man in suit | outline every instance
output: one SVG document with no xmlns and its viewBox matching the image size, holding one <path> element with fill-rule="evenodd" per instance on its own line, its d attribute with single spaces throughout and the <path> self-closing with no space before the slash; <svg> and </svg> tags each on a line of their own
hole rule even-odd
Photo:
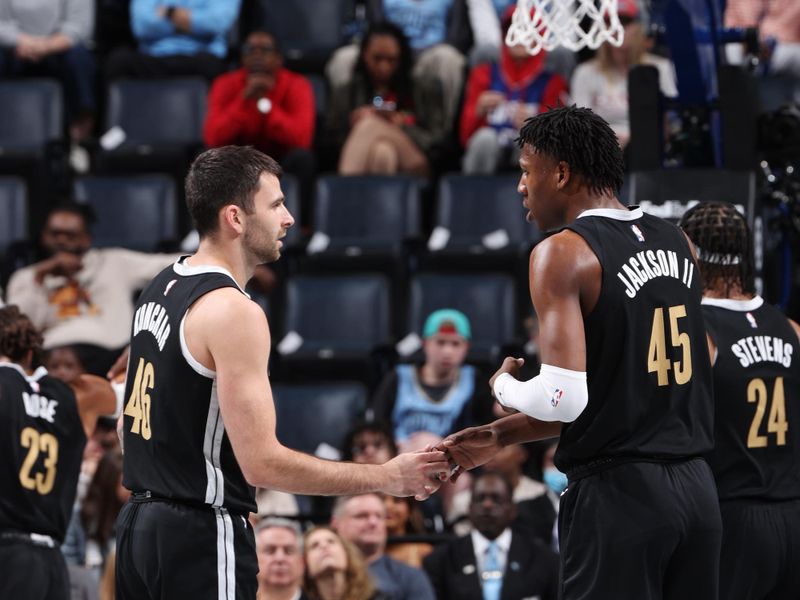
<svg viewBox="0 0 800 600">
<path fill-rule="evenodd" d="M 485 471 L 473 481 L 469 517 L 473 528 L 470 534 L 456 539 L 439 547 L 424 560 L 423 566 L 432 582 L 438 598 L 457 598 L 464 600 L 555 600 L 558 595 L 558 557 L 540 541 L 513 531 L 510 526 L 517 513 L 512 499 L 513 489 L 510 481 L 498 472 Z"/>
</svg>

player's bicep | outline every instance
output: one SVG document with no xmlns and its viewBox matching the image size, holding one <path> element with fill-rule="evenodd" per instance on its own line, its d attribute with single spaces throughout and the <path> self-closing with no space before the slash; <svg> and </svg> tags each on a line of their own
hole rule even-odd
<svg viewBox="0 0 800 600">
<path fill-rule="evenodd" d="M 541 363 L 575 371 L 586 371 L 585 338 L 580 298 L 580 280 L 576 265 L 564 243 L 549 243 L 534 251 L 531 257 L 531 298 L 539 320 L 539 344 Z"/>
</svg>

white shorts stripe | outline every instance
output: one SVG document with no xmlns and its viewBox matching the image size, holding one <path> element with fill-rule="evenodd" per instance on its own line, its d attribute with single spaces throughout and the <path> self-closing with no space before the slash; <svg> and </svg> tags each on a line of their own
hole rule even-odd
<svg viewBox="0 0 800 600">
<path fill-rule="evenodd" d="M 223 519 L 225 528 L 226 572 L 226 600 L 235 600 L 236 596 L 236 573 L 235 569 L 236 565 L 234 546 L 234 533 L 232 520 L 227 510 L 223 509 Z"/>
</svg>

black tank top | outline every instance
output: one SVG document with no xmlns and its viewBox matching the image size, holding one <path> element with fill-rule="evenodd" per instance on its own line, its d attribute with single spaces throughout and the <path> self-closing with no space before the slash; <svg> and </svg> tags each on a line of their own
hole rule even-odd
<svg viewBox="0 0 800 600">
<path fill-rule="evenodd" d="M 770 500 L 800 499 L 800 355 L 800 344 L 796 333 L 782 312 L 757 298 L 746 301 L 704 299 L 703 306 L 707 329 L 717 349 L 713 370 L 716 402 L 715 419 L 715 448 L 709 459 L 716 478 L 720 500 L 747 499 Z"/>
<path fill-rule="evenodd" d="M 0 443 L 0 529 L 51 536 L 60 543 L 63 541 L 74 503 L 86 437 L 80 418 L 74 393 L 66 384 L 49 376 L 44 368 L 39 368 L 30 377 L 16 364 L 4 362 L 0 364 L 0 424 L 3 432 Z"/>
<path fill-rule="evenodd" d="M 676 226 L 632 207 L 630 211 L 605 209 L 586 211 L 567 228 L 580 235 L 596 254 L 602 268 L 602 284 L 598 301 L 592 312 L 584 318 L 587 359 L 588 405 L 575 422 L 564 425 L 555 459 L 556 467 L 565 472 L 609 459 L 640 460 L 672 460 L 703 455 L 712 448 L 713 418 L 712 379 L 701 306 L 701 286 L 698 273 L 686 239 Z"/>
<path fill-rule="evenodd" d="M 229 272 L 217 267 L 185 265 L 182 259 L 158 274 L 141 294 L 135 309 L 125 396 L 124 423 L 124 486 L 135 492 L 150 492 L 154 496 L 192 504 L 222 507 L 239 514 L 256 510 L 254 488 L 248 485 L 235 458 L 221 415 L 217 396 L 215 373 L 205 368 L 192 357 L 183 340 L 183 320 L 189 307 L 207 292 L 224 287 L 239 287 Z"/>
</svg>

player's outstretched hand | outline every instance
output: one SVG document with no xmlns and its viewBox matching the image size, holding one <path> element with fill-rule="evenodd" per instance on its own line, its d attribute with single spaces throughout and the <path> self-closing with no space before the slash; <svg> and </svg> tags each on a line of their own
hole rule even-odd
<svg viewBox="0 0 800 600">
<path fill-rule="evenodd" d="M 524 359 L 522 358 L 506 357 L 500 367 L 489 380 L 489 385 L 493 395 L 494 395 L 494 382 L 502 373 L 508 373 L 517 379 L 519 375 L 519 370 L 524 364 Z"/>
<path fill-rule="evenodd" d="M 427 448 L 420 451 L 401 454 L 384 464 L 383 467 L 388 470 L 388 479 L 389 483 L 383 491 L 394 496 L 413 496 L 418 500 L 424 500 L 437 491 L 442 482 L 447 479 L 449 467 L 445 453 L 440 450 L 431 450 Z"/>
<path fill-rule="evenodd" d="M 497 433 L 490 424 L 478 427 L 471 427 L 446 437 L 436 448 L 446 451 L 450 468 L 450 481 L 455 482 L 463 471 L 472 469 L 482 465 L 489 461 L 502 447 L 498 440 Z"/>
</svg>

